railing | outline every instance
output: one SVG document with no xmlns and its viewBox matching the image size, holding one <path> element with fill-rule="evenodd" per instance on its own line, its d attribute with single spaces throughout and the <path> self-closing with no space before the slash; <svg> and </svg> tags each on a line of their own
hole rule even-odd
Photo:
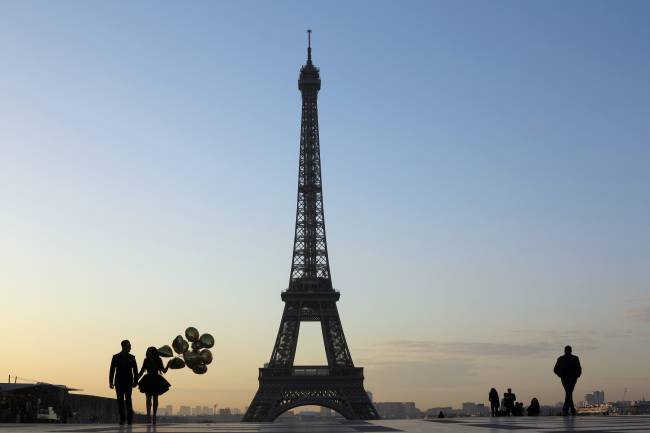
<svg viewBox="0 0 650 433">
<path fill-rule="evenodd" d="M 327 366 L 294 366 L 286 368 L 278 367 L 267 367 L 259 369 L 259 377 L 284 377 L 288 376 L 303 377 L 312 377 L 316 376 L 320 377 L 333 376 L 342 376 L 363 378 L 363 367 L 333 367 L 331 368 Z"/>
<path fill-rule="evenodd" d="M 299 376 L 326 376 L 330 375 L 330 371 L 329 367 L 294 367 L 292 370 L 292 375 Z"/>
</svg>

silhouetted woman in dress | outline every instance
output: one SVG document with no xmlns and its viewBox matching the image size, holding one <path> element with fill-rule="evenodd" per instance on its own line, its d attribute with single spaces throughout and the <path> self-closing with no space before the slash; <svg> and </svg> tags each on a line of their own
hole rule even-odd
<svg viewBox="0 0 650 433">
<path fill-rule="evenodd" d="M 168 371 L 168 367 L 163 365 L 162 360 L 155 347 L 149 347 L 146 352 L 146 356 L 138 376 L 139 382 L 139 390 L 146 395 L 147 422 L 156 424 L 156 417 L 158 406 L 158 396 L 164 393 L 169 389 L 171 385 L 165 378 L 160 375 L 160 372 L 165 373 Z M 151 415 L 152 401 L 153 403 L 153 419 Z M 146 375 L 142 376 L 146 370 Z"/>
<path fill-rule="evenodd" d="M 491 407 L 491 410 L 492 416 L 498 416 L 500 406 L 499 395 L 496 389 L 492 387 L 489 393 L 489 399 Z"/>
</svg>

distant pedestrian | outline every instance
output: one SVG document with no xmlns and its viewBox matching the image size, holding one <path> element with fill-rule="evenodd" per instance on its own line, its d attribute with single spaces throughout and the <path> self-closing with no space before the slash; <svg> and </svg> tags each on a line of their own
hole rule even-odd
<svg viewBox="0 0 650 433">
<path fill-rule="evenodd" d="M 441 411 L 438 412 L 440 413 L 436 416 L 439 418 L 445 418 L 445 416 L 443 412 Z"/>
<path fill-rule="evenodd" d="M 511 388 L 508 388 L 506 393 L 504 393 L 504 409 L 506 413 L 507 416 L 511 416 L 515 405 L 516 399 L 516 395 L 512 392 Z"/>
<path fill-rule="evenodd" d="M 567 416 L 570 410 L 572 415 L 576 416 L 576 411 L 573 400 L 573 392 L 578 379 L 582 375 L 582 370 L 578 356 L 573 355 L 571 346 L 567 345 L 564 350 L 564 354 L 558 358 L 554 368 L 554 373 L 560 378 L 565 391 L 565 400 L 562 411 L 563 416 Z"/>
<path fill-rule="evenodd" d="M 134 356 L 129 353 L 131 349 L 131 344 L 127 339 L 121 342 L 122 351 L 112 356 L 109 374 L 109 387 L 116 390 L 119 415 L 120 425 L 124 425 L 125 421 L 130 425 L 133 419 L 132 392 L 132 388 L 137 385 L 136 378 L 138 373 L 136 360 Z"/>
<path fill-rule="evenodd" d="M 541 411 L 541 408 L 539 402 L 537 398 L 533 398 L 528 408 L 527 407 L 527 412 L 528 416 L 539 416 Z"/>
<path fill-rule="evenodd" d="M 489 392 L 489 399 L 491 408 L 491 412 L 492 416 L 498 416 L 499 412 L 500 404 L 499 399 L 499 395 L 496 389 L 495 388 L 491 388 Z"/>
</svg>

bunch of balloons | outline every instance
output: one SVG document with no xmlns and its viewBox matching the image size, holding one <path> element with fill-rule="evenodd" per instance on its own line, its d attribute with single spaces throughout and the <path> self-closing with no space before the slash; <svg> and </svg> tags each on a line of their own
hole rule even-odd
<svg viewBox="0 0 650 433">
<path fill-rule="evenodd" d="M 214 339 L 212 335 L 207 333 L 202 334 L 194 327 L 188 327 L 185 331 L 185 340 L 182 335 L 175 336 L 171 346 L 167 345 L 163 346 L 158 349 L 158 353 L 163 357 L 174 357 L 169 362 L 168 366 L 172 369 L 180 369 L 186 366 L 191 369 L 195 374 L 203 374 L 207 372 L 207 365 L 211 363 L 213 359 L 212 353 L 209 349 L 214 346 Z M 171 349 L 179 355 L 175 357 Z"/>
</svg>

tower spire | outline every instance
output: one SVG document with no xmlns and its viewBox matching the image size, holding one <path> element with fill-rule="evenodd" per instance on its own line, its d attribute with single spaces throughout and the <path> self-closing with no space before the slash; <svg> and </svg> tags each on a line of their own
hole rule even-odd
<svg viewBox="0 0 650 433">
<path fill-rule="evenodd" d="M 307 30 L 308 38 L 308 60 L 307 58 L 308 63 L 310 63 L 312 62 L 311 55 L 311 34 L 312 30 L 310 29 Z"/>
</svg>

